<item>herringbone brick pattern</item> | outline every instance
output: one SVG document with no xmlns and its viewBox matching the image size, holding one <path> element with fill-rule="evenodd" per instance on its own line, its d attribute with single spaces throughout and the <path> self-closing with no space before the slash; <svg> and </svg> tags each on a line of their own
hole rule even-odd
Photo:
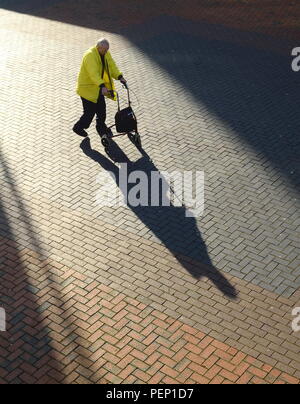
<svg viewBox="0 0 300 404">
<path fill-rule="evenodd" d="M 258 19 L 253 2 L 202 2 L 195 7 L 196 1 L 174 2 L 136 1 L 71 1 L 40 2 L 23 0 L 14 7 L 4 3 L 0 13 L 2 86 L 0 96 L 1 145 L 0 154 L 0 263 L 1 293 L 0 304 L 7 312 L 7 333 L 0 333 L 0 383 L 300 383 L 299 335 L 291 330 L 292 309 L 299 305 L 299 134 L 297 74 L 290 70 L 290 52 L 298 26 L 290 23 L 289 15 L 296 17 L 300 7 L 264 6 Z M 111 41 L 112 53 L 133 89 L 132 99 L 139 123 L 144 149 L 139 152 L 126 138 L 120 138 L 106 156 L 92 125 L 89 130 L 91 140 L 82 142 L 70 130 L 81 111 L 80 101 L 73 91 L 82 54 L 98 37 L 106 35 Z M 107 170 L 119 176 L 119 162 L 127 162 L 129 172 L 203 170 L 205 174 L 205 212 L 202 217 L 185 219 L 186 208 L 171 206 L 167 208 L 101 207 L 95 203 L 101 188 L 96 178 Z M 112 102 L 108 106 L 108 122 L 113 118 L 116 106 Z"/>
<path fill-rule="evenodd" d="M 10 263 L 8 259 L 4 262 L 10 269 L 10 273 L 1 278 L 1 286 L 10 291 L 7 296 L 10 308 L 8 321 L 9 329 L 7 340 L 1 338 L 1 358 L 2 364 L 0 379 L 2 383 L 203 383 L 299 383 L 299 379 L 291 375 L 291 368 L 287 371 L 268 364 L 210 336 L 187 324 L 156 309 L 154 304 L 143 304 L 138 300 L 102 283 L 95 276 L 92 280 L 89 275 L 69 268 L 55 261 L 40 260 L 38 254 L 26 248 L 18 252 L 19 260 L 15 260 L 14 242 L 1 239 L 1 250 L 7 258 L 11 253 L 15 262 Z M 27 268 L 26 277 L 20 270 L 21 265 Z"/>
</svg>

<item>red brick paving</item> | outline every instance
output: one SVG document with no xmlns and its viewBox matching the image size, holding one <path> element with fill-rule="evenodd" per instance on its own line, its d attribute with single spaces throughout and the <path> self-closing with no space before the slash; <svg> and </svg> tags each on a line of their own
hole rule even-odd
<svg viewBox="0 0 300 404">
<path fill-rule="evenodd" d="M 290 300 L 233 277 L 228 277 L 241 294 L 239 302 L 228 301 L 206 281 L 196 285 L 183 273 L 171 253 L 163 247 L 120 230 L 118 235 L 115 227 L 54 203 L 48 199 L 33 194 L 29 183 L 27 190 L 25 183 L 24 193 L 28 192 L 31 216 L 39 218 L 41 233 L 51 246 L 65 246 L 59 253 L 65 258 L 60 260 L 54 253 L 48 260 L 24 245 L 25 235 L 19 243 L 4 237 L 0 238 L 1 257 L 5 258 L 5 272 L 1 279 L 2 294 L 7 296 L 8 332 L 0 335 L 0 383 L 174 383 L 252 383 L 299 384 L 299 339 L 290 332 L 288 323 L 283 318 L 299 300 L 299 291 Z M 243 31 L 261 33 L 283 39 L 299 40 L 300 4 L 294 2 L 270 1 L 243 1 L 231 0 L 174 2 L 170 0 L 148 2 L 148 7 L 143 7 L 140 2 L 115 0 L 105 3 L 105 12 L 113 18 L 119 17 L 119 27 L 140 23 L 152 17 L 166 13 L 196 21 L 218 24 Z M 125 281 L 109 274 L 108 262 L 114 262 L 133 271 L 150 266 L 159 250 L 167 275 L 164 286 L 178 273 L 178 285 L 186 285 L 195 309 L 201 311 L 198 324 L 191 316 L 182 316 L 178 307 L 174 306 L 173 317 L 163 311 L 169 305 L 142 303 L 140 297 L 149 293 L 148 286 L 156 287 L 159 276 L 149 281 L 138 297 Z M 60 224 L 75 224 L 77 220 L 84 235 L 91 231 L 90 222 L 97 223 L 99 232 L 94 229 L 93 238 L 88 244 L 90 262 L 76 260 L 67 244 L 78 240 L 69 228 L 61 232 Z M 94 245 L 100 245 L 103 238 L 110 241 L 113 236 L 119 236 L 120 247 L 115 251 L 108 249 L 97 256 Z M 68 20 L 68 4 L 77 9 L 73 2 L 66 2 L 49 9 L 48 17 L 55 19 L 57 9 L 62 20 Z M 138 238 L 141 253 L 135 267 L 132 263 L 135 243 Z M 92 280 L 87 272 L 103 268 L 104 279 L 97 275 Z M 264 340 L 259 342 L 259 332 L 269 330 Z M 131 242 L 121 248 L 121 237 Z M 13 223 L 15 219 L 13 209 L 9 220 Z M 206 330 L 208 324 L 215 327 Z M 91 21 L 98 22 L 96 15 Z M 221 332 L 217 327 L 222 323 Z M 140 281 L 132 277 L 133 282 Z M 205 320 L 205 325 L 199 322 Z"/>
<path fill-rule="evenodd" d="M 141 383 L 213 383 L 221 384 L 234 383 L 267 383 L 283 383 L 300 384 L 300 379 L 265 363 L 184 323 L 129 297 L 98 281 L 86 284 L 87 277 L 56 262 L 39 260 L 34 252 L 23 249 L 23 263 L 25 265 L 35 259 L 35 275 L 31 275 L 31 280 L 37 280 L 50 270 L 55 267 L 61 281 L 36 298 L 23 291 L 24 299 L 17 302 L 25 304 L 26 322 L 47 326 L 49 330 L 51 352 L 32 364 L 24 362 L 16 369 L 9 371 L 1 370 L 0 376 L 4 382 L 10 383 L 17 379 L 25 383 L 130 383 L 137 381 Z M 13 363 L 18 359 L 18 352 L 25 361 L 24 352 L 32 346 L 24 342 L 25 334 L 37 338 L 41 330 L 30 326 L 20 331 L 18 336 L 11 331 L 3 335 L 10 335 L 16 343 L 9 348 L 9 358 Z M 49 302 L 52 295 L 52 304 L 41 313 L 31 310 L 29 298 L 35 300 L 39 308 Z M 2 358 L 7 357 L 7 345 L 2 335 L 0 345 Z M 62 281 L 70 278 L 79 279 L 81 283 L 63 287 Z M 12 275 L 17 275 L 17 265 L 12 266 Z M 26 360 L 33 360 L 30 352 Z M 9 246 L 13 250 L 13 243 L 6 242 Z M 18 283 L 18 279 L 14 277 L 13 284 Z M 92 309 L 97 306 L 97 313 Z M 75 338 L 70 339 L 73 333 Z"/>
</svg>

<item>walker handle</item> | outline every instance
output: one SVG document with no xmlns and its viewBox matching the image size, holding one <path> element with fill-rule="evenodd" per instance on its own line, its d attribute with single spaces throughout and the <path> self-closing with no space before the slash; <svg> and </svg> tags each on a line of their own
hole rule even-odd
<svg viewBox="0 0 300 404">
<path fill-rule="evenodd" d="M 118 92 L 114 90 L 110 90 L 110 93 L 113 98 L 115 93 L 117 97 L 118 107 L 119 112 L 120 110 L 120 103 L 119 96 Z M 131 102 L 129 93 L 129 89 L 127 85 L 123 84 L 123 86 L 127 89 L 128 101 L 129 107 L 131 106 Z"/>
<path fill-rule="evenodd" d="M 131 102 L 129 92 L 129 88 L 127 82 L 126 83 L 122 83 L 123 87 L 127 90 L 128 99 L 128 103 L 130 107 L 131 106 Z"/>
</svg>

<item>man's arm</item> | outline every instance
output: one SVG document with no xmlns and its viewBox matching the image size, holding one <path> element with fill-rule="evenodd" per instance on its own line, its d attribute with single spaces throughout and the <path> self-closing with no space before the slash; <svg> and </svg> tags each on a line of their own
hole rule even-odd
<svg viewBox="0 0 300 404">
<path fill-rule="evenodd" d="M 107 51 L 107 55 L 109 59 L 109 65 L 111 76 L 116 80 L 120 80 L 123 76 L 121 72 L 119 70 L 117 66 L 110 53 L 108 52 Z"/>
</svg>

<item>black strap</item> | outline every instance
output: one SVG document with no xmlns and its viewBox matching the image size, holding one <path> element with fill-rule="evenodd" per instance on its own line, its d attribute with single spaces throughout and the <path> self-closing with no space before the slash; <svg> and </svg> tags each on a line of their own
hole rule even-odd
<svg viewBox="0 0 300 404">
<path fill-rule="evenodd" d="M 102 63 L 102 71 L 101 78 L 103 79 L 104 74 L 104 70 L 105 62 L 104 55 L 100 55 Z"/>
<path fill-rule="evenodd" d="M 105 60 L 106 64 L 107 73 L 109 78 L 111 88 L 113 88 L 113 83 L 112 82 L 110 73 L 108 65 L 107 60 Z"/>
</svg>

